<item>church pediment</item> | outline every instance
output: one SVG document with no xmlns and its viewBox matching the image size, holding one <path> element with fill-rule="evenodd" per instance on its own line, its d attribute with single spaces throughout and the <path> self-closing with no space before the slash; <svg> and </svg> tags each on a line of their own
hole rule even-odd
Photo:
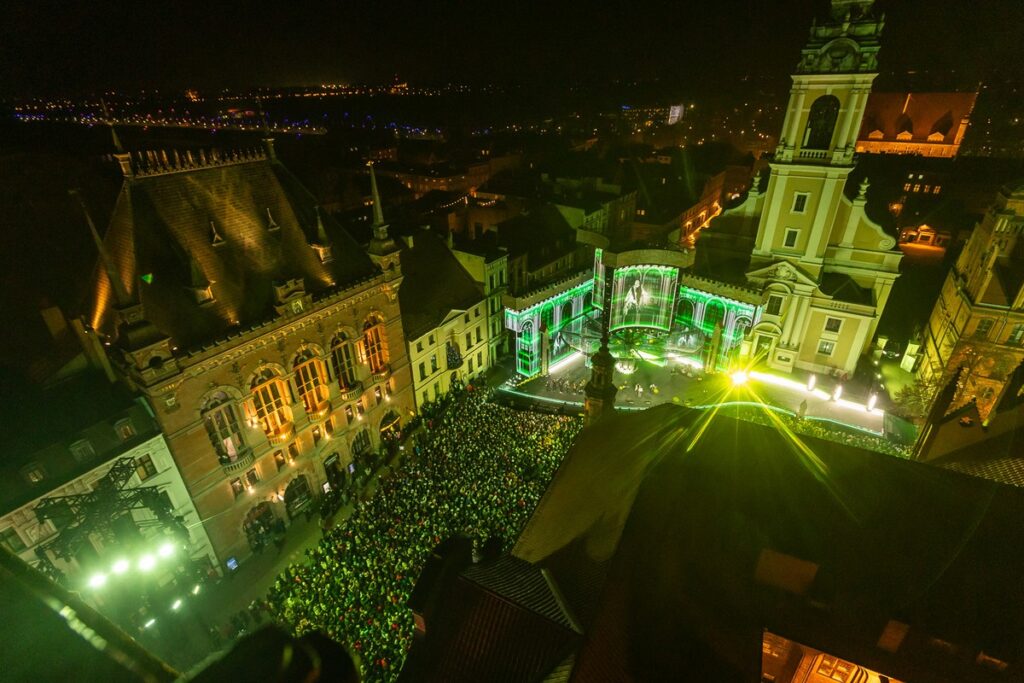
<svg viewBox="0 0 1024 683">
<path fill-rule="evenodd" d="M 748 280 L 757 281 L 784 281 L 811 287 L 817 287 L 817 281 L 800 268 L 786 261 L 778 261 L 747 272 L 746 276 Z"/>
</svg>

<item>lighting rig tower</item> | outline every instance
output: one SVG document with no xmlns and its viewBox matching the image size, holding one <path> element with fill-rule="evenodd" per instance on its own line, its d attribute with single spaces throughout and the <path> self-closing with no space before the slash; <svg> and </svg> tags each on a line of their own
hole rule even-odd
<svg viewBox="0 0 1024 683">
<path fill-rule="evenodd" d="M 52 539 L 40 545 L 36 550 L 37 556 L 47 569 L 55 571 L 47 552 L 52 551 L 55 556 L 66 561 L 75 558 L 94 535 L 113 544 L 118 538 L 119 532 L 124 529 L 124 518 L 134 510 L 149 510 L 156 518 L 148 520 L 131 519 L 132 524 L 139 528 L 156 526 L 171 530 L 174 534 L 188 538 L 183 519 L 174 515 L 169 503 L 158 486 L 129 487 L 129 482 L 137 470 L 133 458 L 119 458 L 90 493 L 48 497 L 41 500 L 34 510 L 40 523 L 50 520 L 59 531 Z"/>
</svg>

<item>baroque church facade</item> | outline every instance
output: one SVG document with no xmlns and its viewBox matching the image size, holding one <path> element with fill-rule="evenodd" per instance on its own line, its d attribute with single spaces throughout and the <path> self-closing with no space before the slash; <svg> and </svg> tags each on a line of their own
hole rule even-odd
<svg viewBox="0 0 1024 683">
<path fill-rule="evenodd" d="M 739 281 L 762 291 L 761 317 L 748 333 L 748 355 L 753 359 L 782 372 L 851 373 L 871 342 L 899 271 L 901 254 L 896 248 L 896 239 L 865 213 L 868 181 L 857 180 L 854 153 L 871 85 L 877 74 L 877 58 L 884 17 L 876 16 L 872 0 L 832 0 L 828 18 L 813 25 L 795 74 L 779 142 L 766 177 L 755 178 L 751 189 L 740 203 L 727 209 L 710 223 L 706 245 L 718 255 L 701 255 L 703 235 L 697 240 L 698 264 L 719 261 L 706 275 Z"/>
<path fill-rule="evenodd" d="M 366 250 L 317 206 L 316 201 L 277 159 L 271 138 L 262 149 L 225 154 L 214 151 L 116 153 L 125 178 L 104 238 L 90 224 L 100 252 L 90 330 L 104 343 L 119 376 L 150 404 L 222 568 L 243 560 L 271 540 L 274 527 L 310 508 L 320 491 L 342 487 L 364 474 L 415 409 L 397 292 L 403 282 L 397 246 L 388 235 L 377 197 L 372 241 Z"/>
</svg>

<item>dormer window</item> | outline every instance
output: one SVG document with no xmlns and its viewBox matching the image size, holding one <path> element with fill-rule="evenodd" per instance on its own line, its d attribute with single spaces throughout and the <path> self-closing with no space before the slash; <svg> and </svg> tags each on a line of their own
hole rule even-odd
<svg viewBox="0 0 1024 683">
<path fill-rule="evenodd" d="M 123 441 L 127 441 L 136 435 L 136 431 L 130 418 L 125 418 L 115 423 L 115 431 L 120 439 Z"/>
<path fill-rule="evenodd" d="M 197 303 L 201 305 L 213 303 L 214 301 L 214 296 L 212 291 L 212 287 L 208 285 L 205 287 L 196 287 L 192 288 L 192 291 Z"/>
<path fill-rule="evenodd" d="M 316 253 L 321 263 L 324 264 L 331 262 L 333 259 L 332 250 L 330 246 L 314 243 L 310 245 Z"/>
<path fill-rule="evenodd" d="M 869 133 L 868 138 L 872 140 L 880 140 L 884 138 L 884 134 L 882 130 L 876 129 Z"/>
<path fill-rule="evenodd" d="M 40 483 L 46 478 L 46 472 L 44 467 L 38 463 L 31 463 L 22 468 L 21 473 L 25 481 L 32 485 Z"/>
<path fill-rule="evenodd" d="M 78 462 L 83 462 L 92 458 L 95 457 L 95 451 L 90 441 L 83 439 L 73 443 L 69 446 L 69 450 L 74 458 Z"/>
</svg>

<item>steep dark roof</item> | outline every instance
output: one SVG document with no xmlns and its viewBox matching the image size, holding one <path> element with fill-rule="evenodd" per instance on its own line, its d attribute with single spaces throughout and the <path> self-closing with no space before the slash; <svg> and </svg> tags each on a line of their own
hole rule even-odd
<svg viewBox="0 0 1024 683">
<path fill-rule="evenodd" d="M 508 249 L 510 256 L 527 254 L 530 269 L 535 268 L 551 262 L 574 250 L 576 245 L 575 234 L 556 207 L 546 204 L 533 208 L 530 212 L 517 215 L 498 224 L 497 228 L 499 245 Z"/>
<path fill-rule="evenodd" d="M 459 263 L 441 238 L 426 230 L 420 230 L 413 233 L 413 247 L 403 246 L 401 253 L 401 266 L 404 279 L 399 291 L 399 300 L 406 337 L 411 340 L 421 336 L 441 323 L 452 310 L 465 310 L 482 301 L 484 297 L 477 284 Z"/>
<path fill-rule="evenodd" d="M 492 562 L 469 566 L 448 585 L 441 588 L 444 598 L 427 621 L 425 638 L 413 645 L 401 674 L 402 681 L 435 681 L 449 683 L 488 681 L 515 683 L 540 680 L 568 657 L 579 643 L 579 636 L 571 628 L 552 597 L 538 569 L 515 558 L 505 557 Z"/>
<path fill-rule="evenodd" d="M 912 633 L 946 640 L 971 653 L 980 650 L 1011 663 L 1011 672 L 1019 672 L 1018 654 L 1024 639 L 1024 592 L 1017 578 L 1024 569 L 1024 530 L 1018 522 L 1024 510 L 1023 492 L 918 463 L 810 438 L 797 448 L 783 432 L 718 415 L 703 429 L 699 412 L 665 404 L 642 413 L 619 414 L 582 433 L 514 548 L 514 555 L 542 566 L 581 542 L 591 558 L 608 558 L 610 569 L 571 680 L 757 680 L 760 664 L 760 635 L 763 627 L 907 681 L 986 680 L 987 673 L 971 661 L 919 660 L 908 654 L 891 655 L 875 645 L 890 618 L 909 624 Z M 776 589 L 756 578 L 756 567 L 765 548 L 817 564 L 817 572 L 805 594 Z"/>
<path fill-rule="evenodd" d="M 876 130 L 882 131 L 885 140 L 895 141 L 900 131 L 907 130 L 912 134 L 911 142 L 926 142 L 929 136 L 937 132 L 943 135 L 942 143 L 951 144 L 959 128 L 961 119 L 972 111 L 977 96 L 975 92 L 891 93 L 874 92 L 869 95 L 861 128 L 859 139 L 868 139 L 869 134 Z"/>
<path fill-rule="evenodd" d="M 308 244 L 317 239 L 317 202 L 281 164 L 264 159 L 253 160 L 136 178 L 125 182 L 104 240 L 128 295 L 140 296 L 148 319 L 180 346 L 189 347 L 219 337 L 234 324 L 246 325 L 262 321 L 273 313 L 272 282 L 291 277 L 303 277 L 307 290 L 317 294 L 373 275 L 375 267 L 357 243 L 322 210 L 319 215 L 333 248 L 333 261 L 323 265 Z M 99 269 L 95 322 L 106 332 L 111 325 L 111 298 L 106 274 Z M 213 303 L 202 307 L 188 289 L 191 279 L 190 259 L 195 259 L 203 276 L 212 283 Z M 268 212 L 280 229 L 271 231 Z"/>
</svg>

